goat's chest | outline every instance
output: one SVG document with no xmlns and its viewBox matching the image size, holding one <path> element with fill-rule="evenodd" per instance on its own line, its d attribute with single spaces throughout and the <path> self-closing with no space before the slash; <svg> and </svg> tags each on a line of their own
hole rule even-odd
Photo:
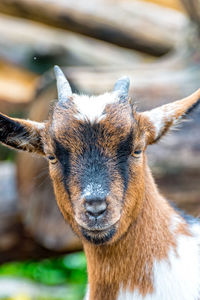
<svg viewBox="0 0 200 300">
<path fill-rule="evenodd" d="M 167 260 L 159 261 L 155 261 L 154 264 L 152 277 L 154 289 L 154 293 L 143 296 L 137 290 L 133 291 L 121 289 L 117 298 L 117 300 L 200 300 L 200 226 L 199 228 L 199 236 L 194 237 L 182 236 L 179 237 L 176 252 L 172 248 L 169 252 Z"/>
<path fill-rule="evenodd" d="M 154 292 L 144 296 L 136 289 L 132 291 L 127 287 L 121 288 L 116 299 L 117 300 L 200 300 L 200 225 L 195 225 L 190 227 L 193 236 L 180 235 L 177 240 L 177 245 L 176 249 L 171 248 L 166 259 L 159 261 L 155 260 L 153 264 L 152 279 Z M 89 288 L 85 300 L 89 300 Z"/>
</svg>

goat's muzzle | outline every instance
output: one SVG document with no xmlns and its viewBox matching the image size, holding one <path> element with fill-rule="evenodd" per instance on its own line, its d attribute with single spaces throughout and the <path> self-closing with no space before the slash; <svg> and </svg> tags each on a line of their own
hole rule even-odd
<svg viewBox="0 0 200 300">
<path fill-rule="evenodd" d="M 110 211 L 109 210 L 109 206 L 106 200 L 106 197 L 100 196 L 96 197 L 89 195 L 84 197 L 82 204 L 84 209 L 81 214 L 76 220 L 79 226 L 81 232 L 85 239 L 95 244 L 102 244 L 108 241 L 112 238 L 116 231 L 118 220 L 113 222 L 112 218 L 109 218 Z"/>
<path fill-rule="evenodd" d="M 106 200 L 104 197 L 96 197 L 86 196 L 85 199 L 85 207 L 86 213 L 89 219 L 93 221 L 97 220 L 97 219 L 99 220 L 103 218 L 106 212 L 107 205 Z"/>
</svg>

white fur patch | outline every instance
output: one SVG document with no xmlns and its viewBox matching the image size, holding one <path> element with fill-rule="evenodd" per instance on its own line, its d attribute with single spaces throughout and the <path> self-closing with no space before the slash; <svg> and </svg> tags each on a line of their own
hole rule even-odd
<svg viewBox="0 0 200 300">
<path fill-rule="evenodd" d="M 118 99 L 117 94 L 112 92 L 113 93 L 106 93 L 102 95 L 98 96 L 94 96 L 78 95 L 74 95 L 73 99 L 78 111 L 78 113 L 75 117 L 79 120 L 87 120 L 91 122 L 97 121 L 97 122 L 106 116 L 103 113 L 105 109 L 106 105 L 111 104 L 117 101 Z"/>
</svg>

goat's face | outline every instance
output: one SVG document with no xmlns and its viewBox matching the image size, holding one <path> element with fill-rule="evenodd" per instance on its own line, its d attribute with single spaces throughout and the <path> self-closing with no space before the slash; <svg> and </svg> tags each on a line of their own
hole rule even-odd
<svg viewBox="0 0 200 300">
<path fill-rule="evenodd" d="M 137 217 L 143 204 L 147 172 L 144 151 L 147 145 L 156 142 L 170 127 L 187 114 L 200 103 L 200 90 L 186 98 L 143 113 L 136 113 L 134 107 L 128 100 L 129 79 L 125 78 L 119 80 L 115 85 L 113 92 L 96 97 L 90 97 L 73 95 L 70 87 L 62 72 L 57 67 L 56 72 L 59 99 L 48 122 L 40 123 L 27 120 L 12 119 L 0 113 L 0 141 L 9 146 L 21 150 L 37 153 L 47 157 L 49 161 L 51 177 L 53 181 L 57 202 L 66 220 L 70 222 L 74 230 L 83 238 L 90 242 L 97 244 L 108 242 L 110 243 L 120 238 Z"/>
<path fill-rule="evenodd" d="M 49 121 L 44 136 L 46 140 L 44 150 L 50 161 L 50 171 L 60 208 L 64 216 L 72 222 L 75 229 L 88 240 L 97 244 L 111 240 L 120 229 L 120 224 L 123 220 L 127 227 L 132 219 L 132 214 L 141 203 L 144 188 L 143 177 L 143 151 L 145 146 L 144 131 L 141 126 L 139 118 L 133 109 L 132 105 L 128 103 L 127 99 L 120 99 L 115 92 L 96 97 L 90 97 L 74 95 L 64 105 L 57 104 Z"/>
</svg>

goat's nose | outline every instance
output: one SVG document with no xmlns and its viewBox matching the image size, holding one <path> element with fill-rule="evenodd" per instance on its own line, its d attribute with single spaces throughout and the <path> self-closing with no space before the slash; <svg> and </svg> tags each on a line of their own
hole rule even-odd
<svg viewBox="0 0 200 300">
<path fill-rule="evenodd" d="M 98 217 L 103 215 L 106 210 L 107 206 L 105 198 L 101 199 L 101 198 L 90 197 L 86 197 L 85 200 L 85 208 L 89 216 L 97 218 Z"/>
</svg>

